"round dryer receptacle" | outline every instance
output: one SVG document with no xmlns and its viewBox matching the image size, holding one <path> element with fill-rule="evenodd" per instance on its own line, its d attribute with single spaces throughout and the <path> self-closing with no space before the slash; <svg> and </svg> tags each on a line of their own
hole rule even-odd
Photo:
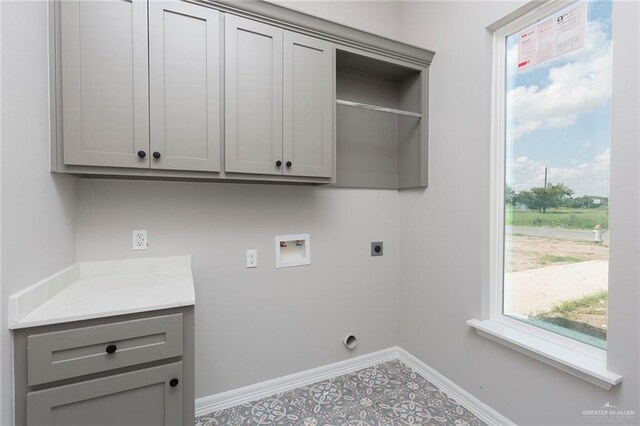
<svg viewBox="0 0 640 426">
<path fill-rule="evenodd" d="M 357 339 L 355 335 L 351 334 L 350 334 L 346 336 L 345 337 L 343 341 L 344 346 L 349 349 L 354 349 L 357 345 Z"/>
</svg>

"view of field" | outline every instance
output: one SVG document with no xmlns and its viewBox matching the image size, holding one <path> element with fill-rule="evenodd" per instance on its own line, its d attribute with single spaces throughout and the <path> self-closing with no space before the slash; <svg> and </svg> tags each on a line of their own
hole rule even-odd
<svg viewBox="0 0 640 426">
<path fill-rule="evenodd" d="M 606 279 L 608 260 L 608 208 L 604 206 L 599 208 L 572 208 L 562 207 L 541 212 L 507 206 L 505 217 L 506 226 L 505 241 L 505 281 L 509 287 L 505 291 L 505 313 L 512 312 L 518 317 L 541 327 L 564 331 L 575 332 L 588 336 L 583 340 L 601 347 L 606 346 L 607 316 L 607 302 Z M 603 230 L 603 242 L 594 242 L 593 229 L 599 223 Z"/>
<path fill-rule="evenodd" d="M 578 229 L 593 230 L 596 224 L 600 224 L 604 229 L 608 229 L 608 207 L 604 206 L 601 208 L 569 208 L 563 207 L 547 211 L 545 214 L 538 211 L 522 209 L 507 205 L 505 213 L 505 221 L 506 225 L 519 226 L 542 227 L 548 227 L 570 229 Z"/>
</svg>

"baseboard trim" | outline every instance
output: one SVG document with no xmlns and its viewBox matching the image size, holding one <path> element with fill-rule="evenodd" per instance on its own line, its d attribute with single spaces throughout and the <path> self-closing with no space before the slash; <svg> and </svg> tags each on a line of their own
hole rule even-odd
<svg viewBox="0 0 640 426">
<path fill-rule="evenodd" d="M 255 384 L 209 396 L 196 399 L 195 405 L 196 417 L 209 413 L 260 399 L 272 395 L 287 391 L 298 387 L 325 380 L 384 362 L 392 360 L 397 358 L 397 347 L 392 347 L 345 360 Z"/>
<path fill-rule="evenodd" d="M 432 368 L 402 348 L 397 347 L 397 358 L 403 363 L 414 370 L 471 412 L 488 425 L 493 426 L 503 426 L 516 425 L 514 423 L 490 407 Z"/>
<path fill-rule="evenodd" d="M 196 399 L 195 404 L 196 416 L 200 416 L 237 405 L 246 403 L 313 383 L 325 380 L 395 359 L 400 361 L 417 372 L 457 401 L 484 422 L 491 426 L 500 426 L 513 425 L 515 424 L 500 414 L 405 350 L 396 346 L 345 360 L 240 388 Z"/>
</svg>

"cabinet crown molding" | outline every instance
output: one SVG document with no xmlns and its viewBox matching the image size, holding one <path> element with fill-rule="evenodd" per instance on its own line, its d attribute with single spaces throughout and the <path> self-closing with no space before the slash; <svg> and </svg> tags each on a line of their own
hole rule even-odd
<svg viewBox="0 0 640 426">
<path fill-rule="evenodd" d="M 187 0 L 194 3 L 213 7 L 219 10 L 264 22 L 287 29 L 327 40 L 335 43 L 411 63 L 419 66 L 428 67 L 432 62 L 435 52 L 340 24 L 275 4 L 260 0 L 239 1 L 235 0 Z"/>
</svg>

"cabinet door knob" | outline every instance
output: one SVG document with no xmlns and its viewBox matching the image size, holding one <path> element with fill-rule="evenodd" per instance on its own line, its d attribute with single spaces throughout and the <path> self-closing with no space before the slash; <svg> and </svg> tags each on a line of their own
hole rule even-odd
<svg viewBox="0 0 640 426">
<path fill-rule="evenodd" d="M 277 167 L 281 167 L 282 163 L 282 161 L 278 160 L 279 161 L 275 161 L 277 162 L 275 163 Z"/>
<path fill-rule="evenodd" d="M 112 354 L 112 353 L 116 352 L 117 348 L 117 346 L 113 344 L 111 344 L 106 347 L 106 351 L 108 354 Z"/>
<path fill-rule="evenodd" d="M 138 151 L 137 155 L 141 158 L 145 158 L 146 156 L 146 152 L 141 150 L 139 151 Z"/>
<path fill-rule="evenodd" d="M 156 151 L 153 153 L 153 157 L 156 159 L 159 159 L 161 156 L 160 152 Z"/>
<path fill-rule="evenodd" d="M 169 384 L 171 387 L 175 387 L 179 384 L 179 380 L 176 378 L 172 378 L 169 383 Z"/>
<path fill-rule="evenodd" d="M 291 161 L 287 161 L 286 164 L 287 167 L 291 167 L 292 166 L 292 162 Z"/>
</svg>

